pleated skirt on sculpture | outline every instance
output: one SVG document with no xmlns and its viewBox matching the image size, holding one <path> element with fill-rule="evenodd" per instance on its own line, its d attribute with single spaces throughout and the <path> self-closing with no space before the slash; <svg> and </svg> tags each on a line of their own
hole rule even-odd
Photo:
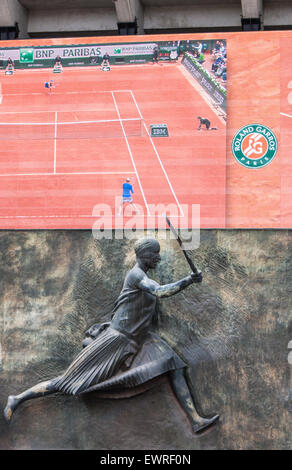
<svg viewBox="0 0 292 470">
<path fill-rule="evenodd" d="M 170 347 L 167 343 L 154 333 L 149 332 L 141 344 L 109 326 L 103 331 L 87 346 L 80 352 L 62 376 L 57 378 L 55 384 L 56 389 L 64 393 L 76 395 L 93 391 L 120 389 L 135 387 L 171 370 L 187 367 L 185 363 Z"/>
</svg>

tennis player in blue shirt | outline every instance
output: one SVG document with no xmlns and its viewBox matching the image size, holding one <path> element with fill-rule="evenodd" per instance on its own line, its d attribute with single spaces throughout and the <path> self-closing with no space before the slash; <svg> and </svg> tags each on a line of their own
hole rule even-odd
<svg viewBox="0 0 292 470">
<path fill-rule="evenodd" d="M 49 80 L 51 81 L 47 81 L 44 83 L 44 87 L 49 90 L 50 94 L 53 87 L 54 87 L 54 83 L 53 80 Z"/>
<path fill-rule="evenodd" d="M 138 214 L 139 214 L 139 212 L 136 206 L 133 202 L 132 194 L 134 194 L 133 186 L 130 183 L 130 179 L 131 178 L 127 177 L 125 183 L 123 183 L 123 191 L 122 198 L 118 215 L 121 216 L 122 208 L 125 203 L 128 203 L 132 204 Z"/>
</svg>

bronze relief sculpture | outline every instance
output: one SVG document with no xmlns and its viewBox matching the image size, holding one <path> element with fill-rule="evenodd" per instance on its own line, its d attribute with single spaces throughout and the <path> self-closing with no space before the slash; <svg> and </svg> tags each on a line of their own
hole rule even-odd
<svg viewBox="0 0 292 470">
<path fill-rule="evenodd" d="M 152 326 L 156 313 L 157 299 L 172 296 L 194 283 L 200 283 L 202 279 L 202 274 L 194 268 L 192 274 L 176 282 L 164 285 L 160 285 L 148 277 L 147 273 L 149 269 L 154 269 L 160 260 L 160 245 L 156 239 L 139 239 L 135 244 L 136 265 L 127 273 L 121 293 L 115 303 L 111 322 L 93 326 L 88 332 L 87 338 L 83 342 L 83 349 L 77 356 L 62 375 L 40 383 L 17 395 L 9 396 L 4 413 L 6 421 L 10 422 L 13 413 L 22 402 L 35 398 L 58 392 L 75 395 L 80 395 L 95 391 L 102 391 L 126 389 L 133 388 L 149 382 L 159 376 L 167 374 L 169 378 L 176 397 L 186 414 L 195 433 L 200 432 L 217 421 L 220 416 L 216 414 L 210 418 L 205 418 L 199 415 L 194 402 L 186 374 L 187 364 L 168 344 L 154 332 Z"/>
</svg>

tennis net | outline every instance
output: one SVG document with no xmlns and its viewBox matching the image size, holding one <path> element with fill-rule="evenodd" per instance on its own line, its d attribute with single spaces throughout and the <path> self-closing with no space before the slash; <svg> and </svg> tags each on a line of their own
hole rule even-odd
<svg viewBox="0 0 292 470">
<path fill-rule="evenodd" d="M 27 122 L 19 123 L 0 123 L 0 140 L 38 140 L 61 139 L 73 139 L 122 138 L 134 136 L 142 136 L 144 127 L 142 118 L 130 118 L 128 119 L 100 120 L 92 121 L 83 121 L 61 122 L 56 121 L 44 123 L 31 123 Z"/>
</svg>

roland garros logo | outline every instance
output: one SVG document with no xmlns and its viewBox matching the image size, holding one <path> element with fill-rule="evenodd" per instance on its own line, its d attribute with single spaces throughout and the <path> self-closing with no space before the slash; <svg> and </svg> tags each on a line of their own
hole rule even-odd
<svg viewBox="0 0 292 470">
<path fill-rule="evenodd" d="M 242 165 L 248 168 L 261 168 L 269 164 L 275 156 L 277 151 L 277 140 L 274 134 L 268 127 L 258 124 L 251 124 L 240 129 L 235 136 L 232 143 L 232 152 L 237 161 Z"/>
</svg>

